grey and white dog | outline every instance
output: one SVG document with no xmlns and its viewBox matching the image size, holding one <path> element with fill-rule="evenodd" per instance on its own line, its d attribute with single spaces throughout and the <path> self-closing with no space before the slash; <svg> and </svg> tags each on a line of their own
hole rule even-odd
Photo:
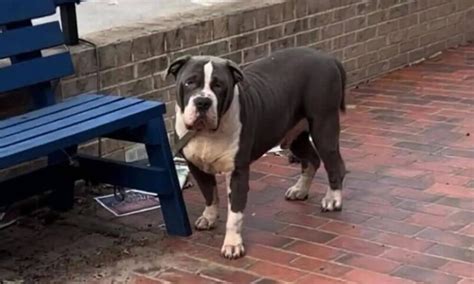
<svg viewBox="0 0 474 284">
<path fill-rule="evenodd" d="M 254 63 L 241 70 L 234 62 L 217 57 L 203 56 L 186 56 L 176 59 L 169 67 L 168 74 L 173 74 L 177 83 L 177 96 L 175 130 L 180 139 L 191 129 L 197 133 L 181 151 L 188 163 L 191 171 L 204 197 L 206 205 L 201 217 L 194 223 L 198 230 L 209 230 L 215 226 L 218 215 L 218 195 L 215 174 L 225 174 L 228 197 L 228 212 L 225 237 L 221 252 L 225 258 L 238 258 L 246 253 L 241 235 L 244 214 L 249 188 L 249 165 L 277 144 L 290 148 L 292 154 L 301 159 L 302 173 L 296 184 L 287 190 L 285 196 L 289 200 L 306 200 L 313 177 L 323 160 L 330 186 L 321 202 L 323 212 L 342 209 L 342 187 L 346 169 L 339 150 L 340 112 L 345 110 L 344 100 L 346 75 L 341 63 L 333 57 L 309 48 L 291 48 L 274 53 L 270 56 Z"/>
</svg>

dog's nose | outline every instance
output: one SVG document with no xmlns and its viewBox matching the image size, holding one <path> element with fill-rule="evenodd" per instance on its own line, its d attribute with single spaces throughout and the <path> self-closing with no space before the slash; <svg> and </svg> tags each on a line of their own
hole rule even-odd
<svg viewBox="0 0 474 284">
<path fill-rule="evenodd" d="M 199 97 L 194 99 L 194 103 L 196 107 L 199 112 L 204 112 L 208 110 L 211 106 L 212 105 L 212 101 L 210 98 L 204 97 Z"/>
</svg>

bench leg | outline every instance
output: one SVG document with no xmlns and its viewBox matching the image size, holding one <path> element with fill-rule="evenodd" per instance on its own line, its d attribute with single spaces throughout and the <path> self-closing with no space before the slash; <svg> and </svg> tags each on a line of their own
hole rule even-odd
<svg viewBox="0 0 474 284">
<path fill-rule="evenodd" d="M 146 148 L 150 165 L 152 167 L 164 167 L 167 171 L 173 187 L 171 194 L 168 194 L 159 196 L 163 216 L 168 234 L 182 236 L 188 236 L 192 233 L 182 193 L 177 176 L 173 159 L 163 119 L 160 118 L 150 121 L 147 125 L 145 133 L 145 141 L 159 141 L 159 145 L 155 144 L 146 144 Z"/>
<path fill-rule="evenodd" d="M 77 151 L 77 145 L 64 150 L 54 153 L 48 157 L 48 163 L 50 164 L 65 160 L 65 158 L 67 162 L 60 166 L 57 174 L 54 178 L 55 187 L 49 197 L 49 204 L 52 209 L 59 211 L 65 211 L 69 210 L 73 208 L 74 198 L 74 189 L 75 185 L 74 168 L 70 165 L 68 161 L 70 157 L 75 155 Z"/>
</svg>

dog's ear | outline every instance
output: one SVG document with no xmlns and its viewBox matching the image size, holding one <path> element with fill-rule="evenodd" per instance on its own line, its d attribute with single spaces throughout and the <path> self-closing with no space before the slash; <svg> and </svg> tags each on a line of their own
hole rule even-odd
<svg viewBox="0 0 474 284">
<path fill-rule="evenodd" d="M 236 83 L 238 83 L 244 80 L 244 75 L 240 67 L 234 62 L 230 60 L 227 60 L 227 64 L 232 73 L 234 79 Z"/>
<path fill-rule="evenodd" d="M 179 71 L 191 58 L 193 56 L 189 55 L 184 55 L 174 60 L 170 65 L 167 71 L 167 76 L 169 76 L 171 74 L 176 78 Z"/>
</svg>

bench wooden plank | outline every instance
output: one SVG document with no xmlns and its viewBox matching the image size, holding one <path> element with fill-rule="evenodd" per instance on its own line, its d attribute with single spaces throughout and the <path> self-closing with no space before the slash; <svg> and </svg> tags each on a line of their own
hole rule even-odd
<svg viewBox="0 0 474 284">
<path fill-rule="evenodd" d="M 37 18 L 53 14 L 55 13 L 55 6 L 53 0 L 30 0 L 26 1 L 12 0 L 0 0 L 0 25 L 13 22 L 17 22 L 34 18 Z"/>
<path fill-rule="evenodd" d="M 75 73 L 69 52 L 61 53 L 46 57 L 38 58 L 14 64 L 8 67 L 0 68 L 0 88 L 0 92 L 5 92 L 31 85 L 56 79 Z"/>
<path fill-rule="evenodd" d="M 64 102 L 50 106 L 47 108 L 43 108 L 20 115 L 3 120 L 0 121 L 0 131 L 6 129 L 6 128 L 15 126 L 23 123 L 27 123 L 32 120 L 45 116 L 66 110 L 74 107 L 78 105 L 102 98 L 105 95 L 89 94 L 85 94 L 83 95 L 79 95 L 65 100 Z"/>
<path fill-rule="evenodd" d="M 81 174 L 85 177 L 93 181 L 99 181 L 105 183 L 114 184 L 119 186 L 137 189 L 155 193 L 163 195 L 172 193 L 173 188 L 171 183 L 169 174 L 165 169 L 153 167 L 137 165 L 132 165 L 128 163 L 84 155 L 78 155 L 78 161 L 81 167 Z"/>
<path fill-rule="evenodd" d="M 64 42 L 64 37 L 62 33 L 58 22 L 51 22 L 44 24 L 11 30 L 8 30 L 0 34 L 0 58 L 8 57 L 19 54 L 35 51 L 60 45 Z"/>
<path fill-rule="evenodd" d="M 65 121 L 69 121 L 74 115 L 86 112 L 109 104 L 116 101 L 123 100 L 124 98 L 116 96 L 105 96 L 99 99 L 87 102 L 65 110 L 60 112 L 53 113 L 47 116 L 42 117 L 34 120 L 31 120 L 27 123 L 23 123 L 14 127 L 11 127 L 4 130 L 0 130 L 0 139 L 17 134 L 23 134 L 30 130 L 38 129 L 44 126 L 46 127 L 52 123 L 61 120 Z"/>
<path fill-rule="evenodd" d="M 35 139 L 26 140 L 0 149 L 0 169 L 8 166 L 26 161 L 36 157 L 40 157 L 48 154 L 56 150 L 68 147 L 124 128 L 131 127 L 135 127 L 148 121 L 154 118 L 160 117 L 164 111 L 165 106 L 162 103 L 149 101 L 142 101 L 142 102 L 120 110 L 97 117 L 97 119 L 90 119 L 77 124 L 48 133 L 44 135 L 35 137 Z M 155 131 L 165 131 L 162 128 Z"/>
<path fill-rule="evenodd" d="M 44 117 L 35 121 L 37 123 L 42 126 L 40 126 L 0 139 L 0 149 L 25 141 L 65 128 L 76 125 L 88 120 L 100 119 L 104 114 L 117 112 L 142 102 L 144 100 L 134 99 L 126 99 L 122 97 L 114 97 L 119 99 L 97 107 L 84 110 L 81 112 L 71 116 L 62 118 L 52 122 L 42 125 L 42 121 L 45 121 L 48 117 Z"/>
</svg>

